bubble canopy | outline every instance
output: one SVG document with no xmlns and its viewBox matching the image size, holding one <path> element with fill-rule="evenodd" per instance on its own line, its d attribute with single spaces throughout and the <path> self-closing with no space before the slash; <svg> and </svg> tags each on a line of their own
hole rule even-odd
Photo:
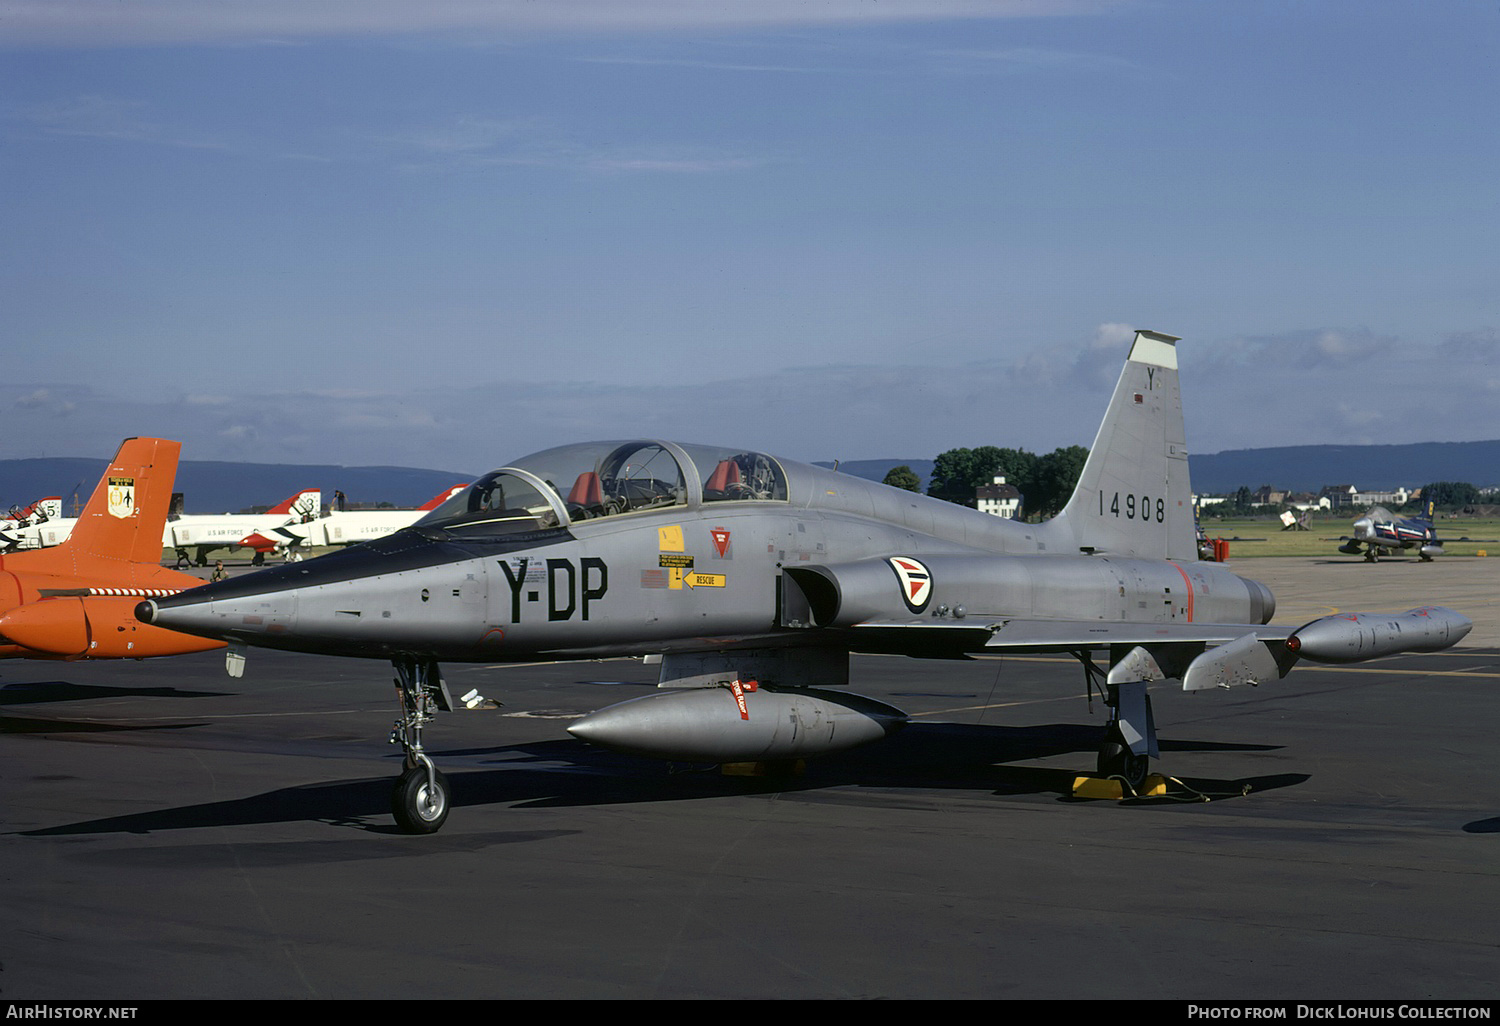
<svg viewBox="0 0 1500 1026">
<path fill-rule="evenodd" d="M 646 440 L 581 443 L 538 452 L 485 475 L 417 522 L 416 527 L 469 535 L 529 532 L 654 510 L 719 502 L 786 502 L 787 496 L 786 474 L 777 461 L 766 454 L 737 449 Z"/>
</svg>

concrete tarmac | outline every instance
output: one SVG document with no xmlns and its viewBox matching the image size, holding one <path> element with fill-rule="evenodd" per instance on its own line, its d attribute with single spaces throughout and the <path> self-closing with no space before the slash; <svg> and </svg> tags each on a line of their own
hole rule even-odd
<svg viewBox="0 0 1500 1026">
<path fill-rule="evenodd" d="M 856 656 L 853 689 L 909 710 L 914 722 L 893 739 L 813 763 L 795 780 L 742 778 L 609 754 L 570 739 L 568 719 L 644 692 L 654 669 L 629 660 L 524 667 L 444 666 L 454 694 L 476 687 L 504 708 L 442 715 L 427 732 L 428 749 L 452 782 L 457 806 L 436 836 L 397 834 L 388 807 L 400 751 L 385 742 L 398 711 L 388 664 L 251 650 L 245 677 L 226 677 L 221 653 L 140 662 L 60 663 L 13 660 L 0 667 L 0 871 L 7 903 L 0 929 L 0 996 L 7 1000 L 201 998 L 1036 998 L 1340 1000 L 1492 1000 L 1500 995 L 1500 780 L 1500 563 L 1482 559 L 1345 561 L 1242 560 L 1233 568 L 1274 588 L 1281 622 L 1299 623 L 1331 611 L 1398 611 L 1425 603 L 1452 605 L 1476 621 L 1470 638 L 1449 652 L 1333 668 L 1301 664 L 1282 682 L 1188 695 L 1165 683 L 1152 691 L 1164 757 L 1156 768 L 1181 780 L 1172 798 L 1121 802 L 1072 799 L 1073 775 L 1092 770 L 1105 710 L 1087 699 L 1078 665 L 1061 657 L 1005 657 L 953 663 Z"/>
</svg>

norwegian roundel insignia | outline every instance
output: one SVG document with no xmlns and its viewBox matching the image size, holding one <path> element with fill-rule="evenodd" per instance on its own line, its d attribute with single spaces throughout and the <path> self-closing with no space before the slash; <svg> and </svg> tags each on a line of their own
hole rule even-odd
<svg viewBox="0 0 1500 1026">
<path fill-rule="evenodd" d="M 916 560 L 906 557 L 894 557 L 887 559 L 896 574 L 900 586 L 902 599 L 909 610 L 914 613 L 920 613 L 925 610 L 931 597 L 932 585 L 932 576 L 925 566 Z"/>
</svg>

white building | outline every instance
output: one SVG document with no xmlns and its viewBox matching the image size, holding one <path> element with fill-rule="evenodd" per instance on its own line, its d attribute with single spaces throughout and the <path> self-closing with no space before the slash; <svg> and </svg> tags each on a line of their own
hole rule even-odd
<svg viewBox="0 0 1500 1026">
<path fill-rule="evenodd" d="M 1377 505 L 1402 506 L 1410 499 L 1412 492 L 1403 486 L 1393 491 L 1360 491 L 1355 497 L 1355 503 L 1359 505 Z"/>
<path fill-rule="evenodd" d="M 1016 488 L 1005 483 L 1005 476 L 995 476 L 991 485 L 980 486 L 976 491 L 976 506 L 979 511 L 1008 519 L 1016 519 L 1021 508 L 1022 496 Z"/>
</svg>

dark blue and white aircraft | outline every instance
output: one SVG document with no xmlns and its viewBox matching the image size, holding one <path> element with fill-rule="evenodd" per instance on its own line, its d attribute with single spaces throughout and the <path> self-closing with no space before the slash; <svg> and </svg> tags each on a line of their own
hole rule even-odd
<svg viewBox="0 0 1500 1026">
<path fill-rule="evenodd" d="M 1360 554 L 1362 543 L 1365 547 L 1364 554 L 1366 562 L 1376 562 L 1382 551 L 1393 553 L 1415 548 L 1422 561 L 1431 561 L 1434 556 L 1443 553 L 1443 542 L 1437 538 L 1434 526 L 1434 502 L 1429 498 L 1422 515 L 1410 518 L 1398 518 L 1382 506 L 1374 506 L 1364 515 L 1355 520 L 1352 526 L 1353 537 L 1344 536 L 1339 551 L 1351 555 Z"/>
<path fill-rule="evenodd" d="M 1299 657 L 1334 663 L 1450 646 L 1468 633 L 1470 621 L 1446 608 L 1329 616 L 1295 630 L 1269 626 L 1275 601 L 1264 585 L 1197 558 L 1174 336 L 1139 330 L 1074 494 L 1060 515 L 1045 523 L 1026 524 L 747 449 L 632 440 L 573 445 L 534 454 L 484 476 L 407 530 L 321 557 L 141 603 L 136 614 L 147 623 L 229 642 L 229 672 L 242 673 L 249 645 L 391 661 L 402 698 L 397 732 L 407 763 L 393 794 L 393 811 L 403 830 L 434 832 L 447 816 L 450 787 L 422 749 L 422 728 L 437 710 L 481 703 L 473 694 L 453 703 L 439 671 L 440 661 L 517 662 L 638 655 L 660 663 L 659 691 L 588 714 L 567 728 L 577 737 L 620 752 L 705 763 L 794 761 L 885 737 L 905 721 L 900 709 L 850 692 L 850 653 L 873 652 L 944 658 L 1007 652 L 1072 652 L 1105 695 L 1110 714 L 1099 753 L 1099 771 L 1138 782 L 1158 750 L 1147 684 L 1170 677 L 1195 690 L 1279 679 Z"/>
</svg>

